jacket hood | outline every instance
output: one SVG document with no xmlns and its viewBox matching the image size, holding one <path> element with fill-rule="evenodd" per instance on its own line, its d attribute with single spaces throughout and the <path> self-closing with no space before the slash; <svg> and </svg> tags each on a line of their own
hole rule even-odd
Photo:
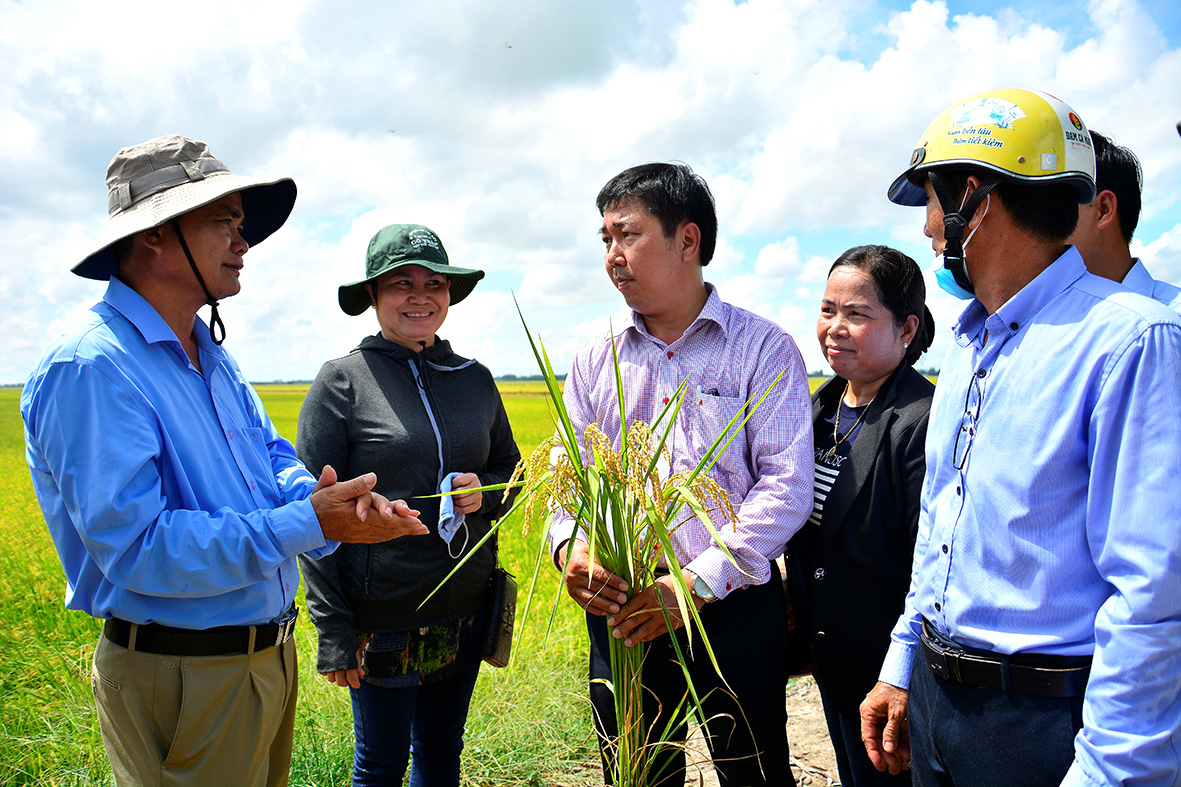
<svg viewBox="0 0 1181 787">
<path fill-rule="evenodd" d="M 380 333 L 363 338 L 355 349 L 363 351 L 376 352 L 396 360 L 412 361 L 417 358 L 434 366 L 459 367 L 468 363 L 468 359 L 462 358 L 453 352 L 448 341 L 437 338 L 433 345 L 417 352 L 384 338 Z"/>
</svg>

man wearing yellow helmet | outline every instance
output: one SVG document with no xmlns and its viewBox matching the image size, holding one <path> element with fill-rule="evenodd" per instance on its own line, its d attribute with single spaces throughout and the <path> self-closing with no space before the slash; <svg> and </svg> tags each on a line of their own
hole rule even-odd
<svg viewBox="0 0 1181 787">
<path fill-rule="evenodd" d="M 862 705 L 862 733 L 870 758 L 881 771 L 913 767 L 916 783 L 926 785 L 1175 784 L 1181 769 L 1181 562 L 1174 557 L 1181 538 L 1181 501 L 1174 482 L 1181 472 L 1181 385 L 1181 319 L 1160 304 L 1087 272 L 1077 250 L 1065 244 L 1078 222 L 1078 206 L 1094 197 L 1094 160 L 1089 133 L 1077 115 L 1058 98 L 1022 90 L 997 90 L 968 97 L 947 108 L 930 126 L 888 194 L 898 204 L 927 206 L 926 232 L 941 260 L 938 280 L 943 288 L 970 302 L 953 328 L 956 341 L 942 368 L 929 420 L 926 474 L 910 592 L 877 685 Z"/>
</svg>

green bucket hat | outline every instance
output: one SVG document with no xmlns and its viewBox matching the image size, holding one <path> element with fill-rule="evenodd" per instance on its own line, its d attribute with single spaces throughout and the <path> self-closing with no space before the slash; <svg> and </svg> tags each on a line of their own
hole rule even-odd
<svg viewBox="0 0 1181 787">
<path fill-rule="evenodd" d="M 345 313 L 354 316 L 361 314 L 372 305 L 366 284 L 397 268 L 409 265 L 416 265 L 447 276 L 450 282 L 450 302 L 453 306 L 469 295 L 484 274 L 482 270 L 459 268 L 450 265 L 447 254 L 437 235 L 431 229 L 415 224 L 398 224 L 385 227 L 374 236 L 369 245 L 366 261 L 366 276 L 362 280 L 339 287 L 338 298 L 340 306 Z"/>
</svg>

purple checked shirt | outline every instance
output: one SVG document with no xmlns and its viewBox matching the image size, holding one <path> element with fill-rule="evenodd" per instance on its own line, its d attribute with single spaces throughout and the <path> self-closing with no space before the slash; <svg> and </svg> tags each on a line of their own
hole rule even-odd
<svg viewBox="0 0 1181 787">
<path fill-rule="evenodd" d="M 813 464 L 810 392 L 802 358 L 793 339 L 773 322 L 723 302 L 711 284 L 704 309 L 679 339 L 669 345 L 649 334 L 640 315 L 633 313 L 633 325 L 616 334 L 616 342 L 622 371 L 628 423 L 638 418 L 650 424 L 687 377 L 688 392 L 667 443 L 674 472 L 691 470 L 747 399 L 760 396 L 782 371 L 783 377 L 708 473 L 728 492 L 740 518 L 736 529 L 729 524 L 717 528 L 739 566 L 732 564 L 699 521 L 690 519 L 672 534 L 678 560 L 704 581 L 720 599 L 744 586 L 766 583 L 770 577 L 770 562 L 782 553 L 789 538 L 802 526 L 812 508 Z M 621 429 L 609 331 L 589 340 L 576 355 L 564 389 L 564 400 L 580 442 L 587 425 L 595 420 L 619 449 Z M 575 522 L 560 510 L 550 529 L 550 546 L 555 553 L 572 535 Z"/>
</svg>

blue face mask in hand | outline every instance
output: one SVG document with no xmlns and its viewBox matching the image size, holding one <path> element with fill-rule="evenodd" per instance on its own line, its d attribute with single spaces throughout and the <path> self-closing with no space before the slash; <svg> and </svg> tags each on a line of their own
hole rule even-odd
<svg viewBox="0 0 1181 787">
<path fill-rule="evenodd" d="M 467 545 L 468 537 L 464 513 L 457 513 L 454 509 L 454 496 L 445 495 L 440 502 L 438 529 L 439 536 L 448 544 L 449 552 L 453 558 L 461 556 Z M 439 492 L 444 494 L 452 491 L 453 480 L 461 474 L 456 471 L 447 475 L 440 484 Z M 464 542 L 457 553 L 451 554 L 450 546 L 455 535 L 462 526 L 464 528 L 465 534 Z"/>
<path fill-rule="evenodd" d="M 960 285 L 952 271 L 946 267 L 944 254 L 940 253 L 935 257 L 932 269 L 935 274 L 937 282 L 940 288 L 949 294 L 961 300 L 970 300 L 975 297 L 975 293 Z M 990 206 L 991 194 L 986 197 L 985 209 L 981 222 L 969 233 L 968 238 L 963 241 L 961 253 L 965 255 L 969 242 L 980 227 L 984 217 L 987 213 Z M 968 278 L 966 264 L 963 269 L 963 277 Z M 967 194 L 959 207 L 962 209 L 967 200 Z"/>
</svg>

